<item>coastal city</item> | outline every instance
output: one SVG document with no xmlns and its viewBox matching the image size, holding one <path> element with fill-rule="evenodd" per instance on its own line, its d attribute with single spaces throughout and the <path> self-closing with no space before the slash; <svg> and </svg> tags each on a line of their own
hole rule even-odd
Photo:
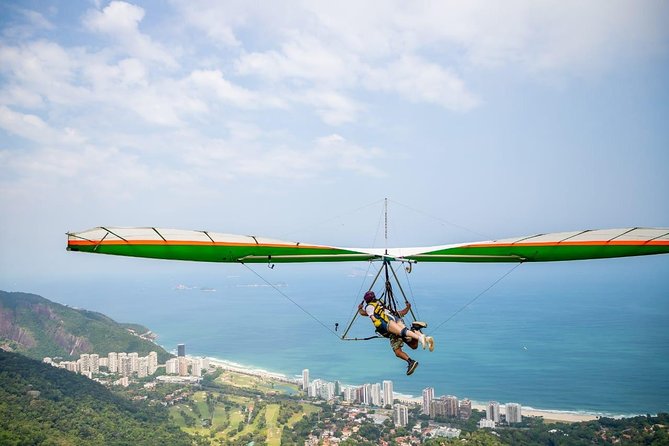
<svg viewBox="0 0 669 446">
<path fill-rule="evenodd" d="M 221 369 L 297 385 L 305 397 L 313 401 L 322 401 L 332 404 L 337 403 L 356 411 L 361 408 L 386 409 L 371 418 L 381 423 L 389 417 L 395 427 L 407 427 L 409 423 L 409 411 L 414 408 L 426 420 L 446 420 L 451 419 L 468 420 L 472 414 L 472 401 L 466 398 L 462 399 L 452 395 L 436 396 L 433 386 L 423 389 L 421 397 L 408 397 L 395 393 L 392 380 L 385 380 L 381 383 L 368 383 L 361 385 L 346 385 L 338 381 L 331 382 L 318 378 L 312 379 L 309 369 L 304 369 L 300 378 L 291 379 L 279 374 L 245 367 L 223 361 L 202 357 L 186 356 L 186 344 L 178 344 L 177 356 L 169 359 L 163 364 L 158 364 L 158 355 L 154 350 L 144 357 L 135 352 L 110 352 L 105 357 L 95 353 L 83 354 L 75 361 L 61 361 L 56 358 L 44 357 L 44 363 L 78 373 L 102 383 L 127 387 L 134 381 L 156 375 L 155 380 L 159 382 L 176 383 L 199 383 L 204 375 L 217 369 Z M 491 401 L 484 405 L 473 405 L 480 410 L 485 411 L 485 418 L 480 418 L 478 428 L 493 428 L 501 424 L 512 425 L 523 421 L 522 405 L 513 402 L 502 404 L 496 401 Z M 460 434 L 460 429 L 436 425 L 429 433 L 433 437 L 457 438 Z M 156 383 L 148 382 L 144 386 L 152 386 Z"/>
</svg>

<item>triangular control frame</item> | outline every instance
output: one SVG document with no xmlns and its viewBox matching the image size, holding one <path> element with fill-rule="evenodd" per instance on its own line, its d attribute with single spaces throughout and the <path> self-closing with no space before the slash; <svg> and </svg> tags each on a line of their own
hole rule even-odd
<svg viewBox="0 0 669 446">
<path fill-rule="evenodd" d="M 384 258 L 382 266 L 377 273 L 367 291 L 371 291 L 383 273 L 385 281 L 385 288 L 378 300 L 393 313 L 399 316 L 399 311 L 393 287 L 393 282 L 396 284 L 404 300 L 405 304 L 409 302 L 407 297 L 394 270 L 391 266 L 390 260 Z M 347 336 L 359 314 L 357 310 L 340 339 L 347 341 L 359 341 L 385 337 L 379 334 L 373 336 L 362 338 L 354 337 L 352 338 Z M 411 307 L 409 311 L 414 322 L 416 317 Z"/>
</svg>

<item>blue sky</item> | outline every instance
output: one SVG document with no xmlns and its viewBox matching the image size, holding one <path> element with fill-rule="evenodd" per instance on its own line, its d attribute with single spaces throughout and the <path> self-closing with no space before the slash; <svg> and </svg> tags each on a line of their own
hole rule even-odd
<svg viewBox="0 0 669 446">
<path fill-rule="evenodd" d="M 6 283 L 34 275 L 65 276 L 96 267 L 89 257 L 65 253 L 65 233 L 101 225 L 171 227 L 248 234 L 349 246 L 378 244 L 377 227 L 382 198 L 391 198 L 391 245 L 437 244 L 577 229 L 637 226 L 669 226 L 669 81 L 669 5 L 661 1 L 437 2 L 273 2 L 263 3 L 194 0 L 185 2 L 10 1 L 0 4 L 0 278 Z M 104 263 L 120 270 L 136 263 Z"/>
</svg>

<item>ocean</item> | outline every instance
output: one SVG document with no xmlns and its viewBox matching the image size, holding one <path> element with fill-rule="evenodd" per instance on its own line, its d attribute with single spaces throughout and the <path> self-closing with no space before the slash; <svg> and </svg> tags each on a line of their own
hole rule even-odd
<svg viewBox="0 0 669 446">
<path fill-rule="evenodd" d="M 117 321 L 142 323 L 158 334 L 158 342 L 168 350 L 175 350 L 178 343 L 186 343 L 187 354 L 214 357 L 293 376 L 308 368 L 312 377 L 356 385 L 392 379 L 396 393 L 419 396 L 424 387 L 434 387 L 436 395 L 453 395 L 478 401 L 517 402 L 532 408 L 617 415 L 669 412 L 669 255 L 638 258 L 522 265 L 479 297 L 480 293 L 511 270 L 514 265 L 416 264 L 410 274 L 398 269 L 403 289 L 413 303 L 418 317 L 430 323 L 427 332 L 436 338 L 435 352 L 405 349 L 420 365 L 413 377 L 405 376 L 405 363 L 394 357 L 387 340 L 343 341 L 338 338 L 350 320 L 377 267 L 364 264 L 276 265 L 273 270 L 266 265 L 215 265 L 129 259 L 102 260 L 98 265 L 130 264 L 132 272 L 116 273 L 101 266 L 98 273 L 63 278 L 17 281 L 0 285 L 4 290 L 33 292 L 60 303 L 106 313 Z M 353 336 L 369 336 L 373 332 L 370 320 L 358 317 L 351 332 Z"/>
</svg>

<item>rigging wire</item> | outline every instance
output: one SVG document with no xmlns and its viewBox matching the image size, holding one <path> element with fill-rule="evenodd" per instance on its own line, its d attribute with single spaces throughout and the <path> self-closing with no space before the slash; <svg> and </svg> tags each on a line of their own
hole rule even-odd
<svg viewBox="0 0 669 446">
<path fill-rule="evenodd" d="M 384 200 L 377 200 L 372 202 L 351 210 L 331 217 L 325 219 L 320 221 L 309 224 L 297 229 L 287 232 L 279 236 L 282 238 L 288 238 L 292 234 L 301 233 L 303 228 L 304 230 L 321 227 L 328 223 L 332 222 L 345 216 L 353 214 L 358 212 L 364 209 L 374 206 L 383 201 Z M 299 236 L 302 237 L 302 235 Z"/>
<path fill-rule="evenodd" d="M 449 317 L 434 328 L 431 332 L 433 333 L 437 331 L 441 327 L 452 319 L 461 312 L 465 310 L 467 307 L 473 303 L 484 294 L 491 289 L 505 278 L 519 267 L 524 262 L 520 262 L 491 284 L 463 306 L 455 312 Z"/>
<path fill-rule="evenodd" d="M 331 333 L 338 338 L 340 338 L 338 334 L 315 316 L 291 298 L 285 293 L 278 288 L 273 284 L 266 279 L 256 271 L 241 261 L 240 263 L 244 266 L 250 271 L 284 297 L 296 306 L 306 314 Z"/>
<path fill-rule="evenodd" d="M 412 310 L 413 308 L 417 319 L 419 318 L 418 312 L 414 307 L 416 300 L 415 296 L 413 292 L 407 269 L 402 264 L 402 269 L 404 270 L 405 278 L 407 284 L 409 289 L 412 303 Z"/>
<path fill-rule="evenodd" d="M 447 225 L 458 228 L 488 239 L 494 239 L 488 235 L 479 232 L 464 226 L 443 219 L 430 214 L 402 203 L 394 200 L 389 200 L 394 203 L 404 207 L 412 211 L 430 218 Z"/>
</svg>

